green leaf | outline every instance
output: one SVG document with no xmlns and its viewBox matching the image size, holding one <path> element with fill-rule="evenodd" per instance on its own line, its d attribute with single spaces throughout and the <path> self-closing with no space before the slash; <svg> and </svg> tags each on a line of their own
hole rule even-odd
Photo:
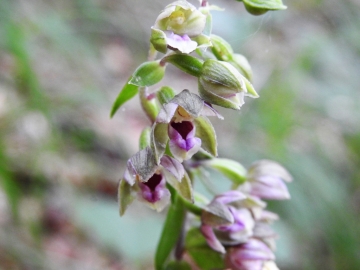
<svg viewBox="0 0 360 270">
<path fill-rule="evenodd" d="M 287 8 L 282 2 L 281 0 L 243 0 L 245 7 L 249 13 L 253 14 L 254 15 L 260 15 L 265 13 L 270 10 L 283 10 Z"/>
<path fill-rule="evenodd" d="M 163 58 L 162 61 L 173 64 L 175 66 L 181 70 L 191 75 L 196 77 L 200 76 L 203 64 L 203 61 L 199 59 L 189 55 L 185 54 L 172 54 Z"/>
<path fill-rule="evenodd" d="M 205 270 L 221 269 L 225 269 L 223 258 L 221 254 L 213 250 L 208 246 L 206 241 L 204 237 L 198 228 L 192 228 L 187 234 L 185 241 L 185 247 L 188 252 L 200 269 Z"/>
<path fill-rule="evenodd" d="M 142 64 L 136 69 L 131 78 L 129 82 L 129 84 L 131 84 L 144 87 L 153 85 L 161 81 L 164 76 L 165 72 L 165 65 L 161 64 L 160 61 L 150 61 Z"/>
<path fill-rule="evenodd" d="M 115 101 L 113 104 L 110 115 L 111 119 L 112 118 L 119 108 L 126 102 L 135 96 L 138 92 L 138 86 L 130 84 L 129 83 L 130 78 L 128 81 L 120 92 Z"/>
<path fill-rule="evenodd" d="M 240 163 L 233 160 L 221 158 L 214 158 L 216 159 L 207 160 L 202 163 L 204 165 L 212 168 L 219 171 L 221 173 L 228 178 L 234 183 L 238 185 L 243 184 L 246 180 L 246 175 L 247 171 L 246 170 Z"/>
<path fill-rule="evenodd" d="M 199 117 L 194 119 L 194 121 L 196 128 L 196 137 L 200 138 L 202 142 L 201 145 L 202 148 L 209 153 L 214 156 L 217 156 L 217 143 L 216 134 L 214 129 L 211 123 L 206 117 L 202 116 Z"/>
<path fill-rule="evenodd" d="M 120 216 L 124 215 L 125 212 L 127 208 L 132 202 L 134 198 L 132 194 L 131 185 L 126 182 L 125 180 L 121 180 L 119 184 L 118 191 L 118 196 L 119 210 Z"/>
<path fill-rule="evenodd" d="M 161 158 L 165 152 L 166 146 L 169 139 L 168 134 L 168 124 L 166 123 L 155 123 L 152 128 L 150 143 L 151 148 L 153 151 L 156 161 L 157 164 L 159 164 Z"/>
<path fill-rule="evenodd" d="M 164 265 L 170 253 L 178 240 L 181 233 L 183 227 L 183 223 L 185 216 L 185 211 L 184 207 L 180 198 L 178 198 L 176 192 L 172 192 L 173 200 L 173 204 L 170 206 L 159 241 L 155 256 L 155 269 L 160 270 L 164 269 Z"/>
</svg>

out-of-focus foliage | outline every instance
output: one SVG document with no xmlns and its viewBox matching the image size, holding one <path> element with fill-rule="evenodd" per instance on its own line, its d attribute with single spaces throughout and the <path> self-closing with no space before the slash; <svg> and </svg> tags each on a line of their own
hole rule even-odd
<svg viewBox="0 0 360 270">
<path fill-rule="evenodd" d="M 149 269 L 164 217 L 136 205 L 130 208 L 126 217 L 119 219 L 116 198 L 117 183 L 125 168 L 125 161 L 137 150 L 140 133 L 149 120 L 138 110 L 140 101 L 133 100 L 122 107 L 113 119 L 109 120 L 111 105 L 129 76 L 146 57 L 150 28 L 158 13 L 170 1 L 118 0 L 0 0 L 0 268 L 9 269 Z M 360 269 L 360 106 L 359 77 L 360 63 L 360 4 L 357 0 L 331 1 L 285 1 L 287 11 L 269 12 L 259 17 L 250 16 L 239 2 L 214 0 L 213 4 L 225 7 L 226 12 L 214 12 L 214 33 L 229 40 L 235 52 L 246 56 L 253 68 L 254 84 L 260 95 L 260 99 L 248 100 L 238 115 L 221 110 L 226 120 L 213 120 L 218 135 L 220 156 L 235 159 L 247 166 L 257 159 L 269 158 L 282 163 L 293 174 L 295 181 L 289 186 L 292 198 L 289 202 L 271 203 L 270 207 L 282 215 L 277 230 L 280 236 L 277 256 L 280 269 Z M 186 79 L 196 87 L 196 79 L 169 67 L 164 82 L 178 80 L 177 92 L 183 89 L 181 82 Z"/>
</svg>

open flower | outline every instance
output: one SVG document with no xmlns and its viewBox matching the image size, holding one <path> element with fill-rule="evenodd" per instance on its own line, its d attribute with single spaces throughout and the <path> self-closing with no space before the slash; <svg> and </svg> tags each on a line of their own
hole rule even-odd
<svg viewBox="0 0 360 270">
<path fill-rule="evenodd" d="M 271 269 L 273 270 L 277 269 L 276 265 L 274 264 L 275 256 L 271 250 L 266 244 L 259 240 L 254 238 L 251 238 L 245 243 L 228 249 L 225 260 L 227 267 L 228 267 L 234 270 L 267 270 Z"/>
<path fill-rule="evenodd" d="M 209 120 L 203 115 L 213 115 L 222 118 L 212 107 L 207 104 L 198 96 L 187 90 L 183 90 L 180 94 L 176 95 L 174 98 L 164 105 L 158 116 L 154 127 L 153 128 L 154 148 L 159 159 L 164 152 L 167 142 L 169 142 L 169 148 L 174 157 L 181 162 L 184 160 L 190 159 L 201 147 L 211 154 L 216 155 L 216 137 L 215 132 Z"/>
<path fill-rule="evenodd" d="M 210 39 L 203 35 L 202 34 L 206 24 L 206 17 L 202 12 L 198 10 L 191 4 L 184 0 L 180 0 L 172 3 L 165 7 L 165 8 L 156 19 L 155 24 L 152 28 L 152 32 L 150 40 L 156 50 L 165 53 L 167 49 L 178 50 L 183 53 L 189 53 L 195 50 L 197 47 L 210 45 Z"/>
<path fill-rule="evenodd" d="M 166 186 L 166 181 L 174 185 L 174 182 L 180 182 L 183 180 L 185 173 L 183 166 L 176 160 L 166 155 L 162 156 L 159 165 L 156 165 L 155 157 L 152 150 L 148 147 L 146 148 L 140 151 L 128 160 L 127 164 L 127 168 L 119 185 L 119 194 L 120 214 L 122 215 L 134 198 L 133 194 L 136 193 L 139 200 L 143 202 L 153 209 L 160 211 L 170 202 L 170 193 Z"/>
<path fill-rule="evenodd" d="M 236 202 L 246 199 L 246 196 L 242 193 L 238 191 L 230 191 L 216 197 L 203 212 L 201 219 L 202 220 L 201 231 L 205 237 L 207 242 L 211 248 L 221 253 L 225 253 L 225 249 L 224 245 L 235 245 L 246 242 L 253 234 L 253 229 L 255 225 L 255 221 L 249 208 L 239 208 L 235 207 Z"/>
<path fill-rule="evenodd" d="M 273 161 L 267 160 L 262 160 L 255 163 L 249 168 L 247 176 L 247 182 L 246 182 L 238 188 L 244 192 L 263 199 L 277 200 L 290 199 L 290 195 L 287 188 L 285 182 L 291 182 L 292 178 L 288 171 L 283 167 L 279 164 Z"/>
</svg>

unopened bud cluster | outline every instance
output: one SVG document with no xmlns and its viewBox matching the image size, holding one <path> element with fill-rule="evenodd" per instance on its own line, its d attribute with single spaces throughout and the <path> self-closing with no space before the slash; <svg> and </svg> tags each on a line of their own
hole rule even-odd
<svg viewBox="0 0 360 270">
<path fill-rule="evenodd" d="M 161 211 L 171 204 L 162 237 L 172 233 L 171 224 L 185 226 L 185 215 L 181 210 L 192 212 L 198 221 L 198 225 L 193 225 L 192 230 L 198 231 L 209 251 L 218 253 L 221 265 L 230 269 L 247 270 L 255 270 L 276 269 L 274 250 L 275 246 L 274 241 L 276 235 L 269 226 L 271 222 L 278 219 L 277 215 L 266 210 L 266 203 L 262 200 L 281 200 L 290 198 L 285 182 L 291 182 L 291 175 L 280 165 L 272 161 L 265 160 L 254 163 L 250 168 L 246 169 L 236 161 L 217 157 L 217 136 L 208 116 L 224 119 L 212 105 L 238 110 L 243 106 L 246 97 L 258 98 L 259 96 L 251 83 L 252 73 L 249 63 L 243 55 L 234 52 L 230 45 L 222 38 L 211 33 L 211 11 L 220 8 L 209 5 L 207 1 L 201 1 L 198 8 L 184 0 L 180 0 L 167 5 L 156 19 L 151 29 L 149 61 L 140 65 L 131 76 L 114 103 L 111 116 L 127 101 L 138 94 L 144 111 L 152 123 L 145 128 L 140 138 L 139 151 L 128 160 L 125 172 L 119 183 L 119 199 L 120 215 L 124 214 L 130 204 L 136 199 L 153 209 Z M 209 169 L 217 170 L 232 182 L 232 189 L 225 193 L 216 195 L 205 203 L 202 195 L 194 191 L 194 182 Z M 169 86 L 153 90 L 149 88 L 162 80 L 165 75 L 168 63 L 195 77 L 198 82 L 198 88 L 189 90 L 183 88 L 178 94 Z M 156 269 L 163 269 L 169 260 L 170 250 L 174 248 L 174 241 L 160 241 L 155 261 Z M 263 13 L 269 10 L 281 9 L 285 6 L 276 6 L 280 0 L 267 0 L 265 5 L 256 6 L 259 1 L 250 1 L 244 1 L 246 8 L 254 13 Z M 201 261 L 197 261 L 197 252 L 192 250 L 192 245 L 183 242 L 178 231 L 179 243 L 201 267 Z M 168 263 L 180 266 L 178 257 L 177 261 Z M 156 60 L 158 53 L 166 54 Z"/>
</svg>

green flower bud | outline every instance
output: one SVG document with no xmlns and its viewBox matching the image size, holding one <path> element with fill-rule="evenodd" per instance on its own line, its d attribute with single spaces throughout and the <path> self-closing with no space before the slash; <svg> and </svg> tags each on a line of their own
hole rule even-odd
<svg viewBox="0 0 360 270">
<path fill-rule="evenodd" d="M 173 97 L 174 99 L 175 94 L 174 90 L 170 87 L 166 86 L 163 86 L 157 93 L 157 97 L 161 105 L 162 105 L 169 102 Z"/>
<path fill-rule="evenodd" d="M 267 12 L 267 11 L 276 10 L 283 10 L 287 8 L 282 2 L 281 0 L 242 0 L 248 12 L 254 15 L 261 15 Z"/>
<path fill-rule="evenodd" d="M 156 98 L 156 94 L 148 94 L 147 92 L 147 88 L 140 88 L 140 94 L 139 92 L 141 104 L 144 111 L 151 121 L 154 122 L 160 110 L 160 108 Z"/>
<path fill-rule="evenodd" d="M 244 102 L 244 94 L 254 98 L 258 97 L 258 96 L 251 84 L 234 66 L 227 62 L 210 59 L 204 62 L 201 74 L 199 78 L 199 95 L 206 101 L 213 104 L 227 108 L 230 108 L 239 110 Z"/>
</svg>

